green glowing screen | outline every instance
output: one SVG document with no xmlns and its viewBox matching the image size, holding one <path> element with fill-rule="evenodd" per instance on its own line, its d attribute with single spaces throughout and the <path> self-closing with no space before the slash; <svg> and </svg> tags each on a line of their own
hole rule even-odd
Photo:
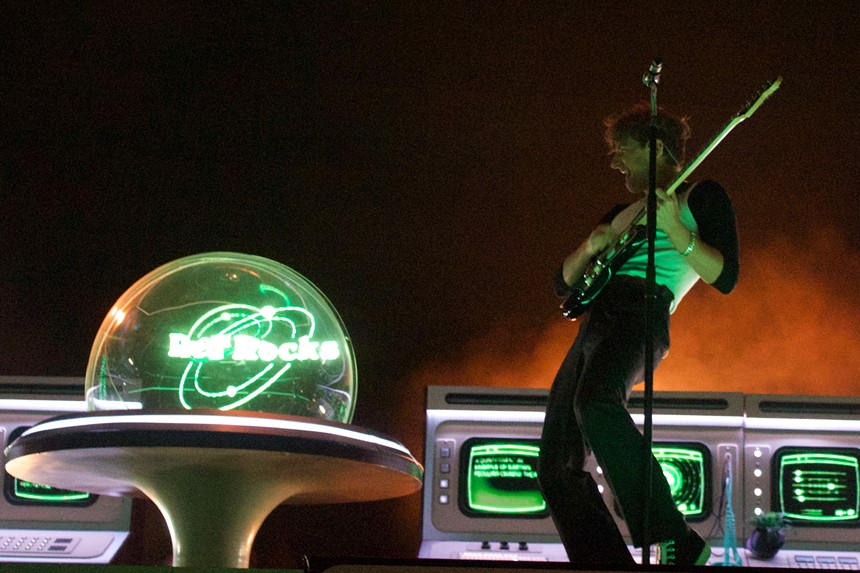
<svg viewBox="0 0 860 573">
<path fill-rule="evenodd" d="M 669 485 L 672 497 L 679 511 L 688 519 L 694 521 L 698 518 L 706 518 L 710 510 L 710 457 L 709 452 L 703 444 L 677 444 L 665 445 L 653 444 L 652 450 Z"/>
<path fill-rule="evenodd" d="M 537 463 L 539 452 L 539 440 L 472 438 L 465 441 L 460 451 L 461 509 L 466 514 L 478 516 L 527 517 L 542 517 L 548 515 L 548 509 L 537 482 Z M 654 443 L 652 450 L 669 484 L 672 495 L 678 509 L 690 522 L 705 519 L 711 511 L 710 452 L 703 443 Z"/>
<path fill-rule="evenodd" d="M 461 507 L 467 514 L 484 515 L 510 515 L 543 517 L 548 511 L 537 482 L 537 464 L 539 449 L 538 440 L 487 440 L 475 438 L 466 441 L 461 452 L 461 461 L 464 472 L 461 476 L 466 489 L 461 498 Z"/>
<path fill-rule="evenodd" d="M 860 524 L 860 507 L 858 497 L 858 487 L 860 483 L 860 450 L 833 448 L 781 448 L 774 455 L 774 475 L 778 485 L 774 489 L 774 500 L 777 510 L 784 513 L 795 522 L 815 525 L 838 524 Z"/>
<path fill-rule="evenodd" d="M 97 496 L 89 493 L 80 492 L 57 488 L 19 479 L 6 473 L 3 487 L 5 499 L 14 505 L 41 506 L 63 506 L 78 507 L 90 505 L 96 501 Z M 29 428 L 19 427 L 10 434 L 9 444 Z"/>
<path fill-rule="evenodd" d="M 95 498 L 92 494 L 61 489 L 22 480 L 11 478 L 11 487 L 7 494 L 7 499 L 14 503 L 21 504 L 56 505 L 85 505 Z"/>
</svg>

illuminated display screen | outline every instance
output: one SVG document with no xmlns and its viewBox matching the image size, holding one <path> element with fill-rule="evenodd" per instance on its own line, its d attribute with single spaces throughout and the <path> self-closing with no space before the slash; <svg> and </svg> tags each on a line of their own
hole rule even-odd
<svg viewBox="0 0 860 573">
<path fill-rule="evenodd" d="M 550 513 L 537 483 L 537 463 L 539 452 L 539 440 L 471 438 L 465 442 L 460 455 L 461 483 L 460 508 L 466 515 L 506 517 L 544 517 Z M 652 450 L 669 484 L 673 499 L 680 512 L 691 522 L 707 518 L 711 511 L 710 452 L 703 443 L 654 443 Z"/>
<path fill-rule="evenodd" d="M 860 449 L 836 448 L 806 448 L 788 447 L 777 450 L 773 459 L 773 474 L 775 482 L 773 490 L 773 500 L 776 510 L 785 513 L 795 525 L 860 525 L 860 502 L 857 497 L 860 484 Z"/>
<path fill-rule="evenodd" d="M 88 505 L 93 502 L 95 497 L 91 494 L 55 488 L 22 480 L 9 476 L 10 487 L 6 491 L 7 498 L 10 502 L 21 505 L 28 504 L 51 505 Z"/>
<path fill-rule="evenodd" d="M 537 481 L 537 465 L 539 450 L 539 440 L 490 439 L 472 438 L 464 443 L 460 456 L 461 472 L 460 477 L 461 493 L 459 497 L 461 510 L 468 515 L 506 517 L 545 517 L 549 513 Z"/>
<path fill-rule="evenodd" d="M 656 443 L 652 445 L 652 450 L 668 482 L 673 499 L 678 509 L 688 520 L 693 521 L 707 518 L 711 510 L 710 453 L 706 446 L 696 443 Z"/>
<path fill-rule="evenodd" d="M 89 493 L 77 492 L 43 485 L 19 479 L 6 473 L 4 481 L 4 495 L 9 502 L 15 505 L 30 505 L 83 507 L 91 505 L 96 501 L 97 496 Z M 21 427 L 10 433 L 9 444 L 29 428 Z"/>
</svg>

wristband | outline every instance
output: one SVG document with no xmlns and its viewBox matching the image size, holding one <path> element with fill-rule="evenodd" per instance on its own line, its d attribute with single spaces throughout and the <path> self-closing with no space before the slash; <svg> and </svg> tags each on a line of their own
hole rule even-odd
<svg viewBox="0 0 860 573">
<path fill-rule="evenodd" d="M 682 256 L 687 257 L 693 250 L 695 246 L 698 236 L 695 231 L 691 231 L 690 242 L 686 248 L 681 254 Z"/>
</svg>

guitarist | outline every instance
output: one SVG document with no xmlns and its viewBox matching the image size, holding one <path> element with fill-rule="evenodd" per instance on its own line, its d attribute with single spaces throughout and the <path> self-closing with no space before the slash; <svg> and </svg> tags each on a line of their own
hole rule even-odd
<svg viewBox="0 0 860 573">
<path fill-rule="evenodd" d="M 589 449 L 593 452 L 619 504 L 636 547 L 643 547 L 643 519 L 647 493 L 643 438 L 625 407 L 632 387 L 644 379 L 645 308 L 647 247 L 636 245 L 585 313 L 575 341 L 560 367 L 550 392 L 542 438 L 539 480 L 554 521 L 572 564 L 635 565 L 628 549 L 584 463 Z M 682 170 L 689 130 L 686 120 L 660 109 L 657 119 L 657 231 L 655 253 L 657 293 L 654 339 L 654 366 L 669 350 L 669 317 L 689 290 L 700 278 L 726 295 L 734 289 L 738 278 L 738 245 L 734 212 L 727 194 L 717 182 L 706 181 L 678 186 L 675 193 L 665 193 Z M 643 208 L 648 193 L 650 105 L 641 104 L 605 122 L 605 137 L 612 157 L 610 166 L 621 173 L 634 202 L 611 209 L 587 238 L 565 260 L 556 277 L 556 293 L 565 297 L 594 257 L 605 251 Z M 650 543 L 657 543 L 661 564 L 705 565 L 711 550 L 705 541 L 688 526 L 676 508 L 658 462 L 652 458 L 652 490 L 650 502 Z"/>
</svg>

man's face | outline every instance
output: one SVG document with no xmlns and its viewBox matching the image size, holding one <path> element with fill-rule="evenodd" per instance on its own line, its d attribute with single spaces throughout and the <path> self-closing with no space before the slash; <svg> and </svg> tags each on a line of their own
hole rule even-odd
<svg viewBox="0 0 860 573">
<path fill-rule="evenodd" d="M 648 147 L 641 145 L 633 139 L 627 138 L 616 142 L 615 146 L 611 151 L 611 168 L 618 170 L 625 176 L 625 183 L 629 192 L 636 194 L 643 194 L 647 192 L 648 188 L 649 156 Z"/>
</svg>

